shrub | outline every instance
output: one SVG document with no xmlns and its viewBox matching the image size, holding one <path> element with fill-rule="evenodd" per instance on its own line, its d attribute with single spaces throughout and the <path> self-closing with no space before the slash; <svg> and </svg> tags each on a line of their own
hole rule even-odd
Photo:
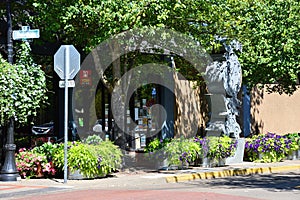
<svg viewBox="0 0 300 200">
<path fill-rule="evenodd" d="M 151 156 L 155 155 L 155 159 L 160 159 L 161 155 L 162 156 L 168 160 L 168 165 L 171 166 L 177 166 L 181 167 L 194 161 L 195 161 L 201 151 L 201 150 L 200 146 L 196 143 L 195 143 L 193 139 L 177 138 L 173 138 L 175 139 L 165 139 L 163 140 L 155 139 L 147 145 L 146 150 L 146 152 L 149 152 Z M 160 154 L 163 153 L 163 155 Z"/>
<path fill-rule="evenodd" d="M 95 145 L 87 144 L 79 142 L 68 142 L 68 166 L 70 171 L 74 172 L 78 169 L 82 175 L 87 178 L 92 178 L 105 176 L 120 167 L 121 162 L 122 158 L 122 153 L 120 149 L 110 141 L 104 141 L 99 144 Z M 57 148 L 53 157 L 54 162 L 60 171 L 64 170 L 64 144 L 60 144 L 58 148 Z"/>
</svg>

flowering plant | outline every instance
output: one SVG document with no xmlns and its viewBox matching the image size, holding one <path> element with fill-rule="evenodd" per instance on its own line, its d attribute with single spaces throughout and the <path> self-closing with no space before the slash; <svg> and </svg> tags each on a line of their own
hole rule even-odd
<svg viewBox="0 0 300 200">
<path fill-rule="evenodd" d="M 16 165 L 20 175 L 23 178 L 28 178 L 41 176 L 42 174 L 47 176 L 54 175 L 56 171 L 55 170 L 52 165 L 52 161 L 48 162 L 45 154 L 38 153 L 33 150 L 34 149 L 28 150 L 25 148 L 21 148 L 16 155 Z"/>
<path fill-rule="evenodd" d="M 290 149 L 291 151 L 295 151 L 299 149 L 300 145 L 300 138 L 298 133 L 290 133 L 286 135 L 285 135 L 290 141 Z"/>
<path fill-rule="evenodd" d="M 168 165 L 185 166 L 194 161 L 195 161 L 201 152 L 201 150 L 200 146 L 191 139 L 179 138 L 175 138 L 177 139 L 172 139 L 164 148 L 164 150 L 167 156 L 168 161 Z"/>
<path fill-rule="evenodd" d="M 277 162 L 282 160 L 290 149 L 292 141 L 285 136 L 277 135 L 273 133 L 269 133 L 265 134 L 260 134 L 246 140 L 245 146 L 245 150 L 248 155 L 248 156 L 251 161 L 266 162 Z M 263 155 L 261 159 L 260 155 Z"/>
<path fill-rule="evenodd" d="M 229 157 L 234 155 L 237 145 L 237 141 L 232 139 L 228 136 L 223 136 L 217 137 L 213 136 L 209 136 L 209 137 L 200 138 L 196 138 L 195 141 L 198 142 L 201 147 L 202 151 L 203 157 L 208 157 L 214 159 L 220 159 Z"/>
<path fill-rule="evenodd" d="M 201 150 L 200 146 L 191 139 L 186 139 L 182 137 L 180 138 L 176 138 L 170 139 L 172 138 L 160 139 L 156 138 L 153 140 L 146 146 L 145 151 L 150 153 L 151 158 L 160 159 L 162 158 L 167 159 L 169 167 L 170 166 L 176 166 L 181 167 L 189 165 L 191 162 L 195 161 L 201 152 Z"/>
</svg>

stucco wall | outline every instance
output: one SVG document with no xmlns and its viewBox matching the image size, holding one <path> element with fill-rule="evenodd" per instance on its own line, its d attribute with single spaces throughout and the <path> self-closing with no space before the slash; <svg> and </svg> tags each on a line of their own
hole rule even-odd
<svg viewBox="0 0 300 200">
<path fill-rule="evenodd" d="M 175 114 L 174 133 L 175 137 L 185 136 L 186 137 L 192 137 L 200 133 L 201 125 L 205 126 L 207 119 L 208 106 L 206 101 L 206 97 L 203 95 L 206 93 L 205 89 L 195 85 L 197 83 L 190 81 L 185 80 L 181 80 L 175 75 L 175 93 L 176 99 Z"/>
<path fill-rule="evenodd" d="M 252 133 L 258 132 L 263 133 L 271 132 L 279 134 L 283 134 L 296 132 L 300 132 L 300 90 L 298 89 L 294 94 L 290 96 L 286 94 L 270 93 L 267 92 L 266 88 L 260 89 L 256 87 L 251 92 L 251 127 Z"/>
</svg>

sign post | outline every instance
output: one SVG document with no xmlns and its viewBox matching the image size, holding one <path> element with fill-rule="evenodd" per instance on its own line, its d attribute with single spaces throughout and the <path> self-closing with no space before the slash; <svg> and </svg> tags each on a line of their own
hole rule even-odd
<svg viewBox="0 0 300 200">
<path fill-rule="evenodd" d="M 78 72 L 80 68 L 80 55 L 73 45 L 62 45 L 55 54 L 54 57 L 54 69 L 60 78 L 64 80 L 64 84 L 60 84 L 64 86 L 65 99 L 64 97 L 64 183 L 67 183 L 67 178 L 68 162 L 67 158 L 68 140 L 68 88 L 72 85 L 67 83 L 71 82 L 69 80 L 69 79 L 73 79 Z"/>
</svg>

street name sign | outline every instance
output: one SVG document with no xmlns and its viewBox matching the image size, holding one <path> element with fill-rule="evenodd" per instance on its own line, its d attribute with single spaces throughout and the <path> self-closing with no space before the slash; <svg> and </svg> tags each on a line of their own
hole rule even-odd
<svg viewBox="0 0 300 200">
<path fill-rule="evenodd" d="M 35 38 L 39 38 L 40 37 L 40 33 L 39 29 L 30 29 L 30 27 L 28 26 L 22 26 L 22 29 L 20 30 L 14 30 L 12 36 L 14 41 L 15 40 L 19 40 L 23 39 L 23 40 Z"/>
<path fill-rule="evenodd" d="M 75 81 L 73 80 L 68 80 L 67 83 L 67 87 L 75 87 Z M 65 81 L 59 81 L 59 86 L 60 88 L 64 88 L 65 86 Z"/>
</svg>

